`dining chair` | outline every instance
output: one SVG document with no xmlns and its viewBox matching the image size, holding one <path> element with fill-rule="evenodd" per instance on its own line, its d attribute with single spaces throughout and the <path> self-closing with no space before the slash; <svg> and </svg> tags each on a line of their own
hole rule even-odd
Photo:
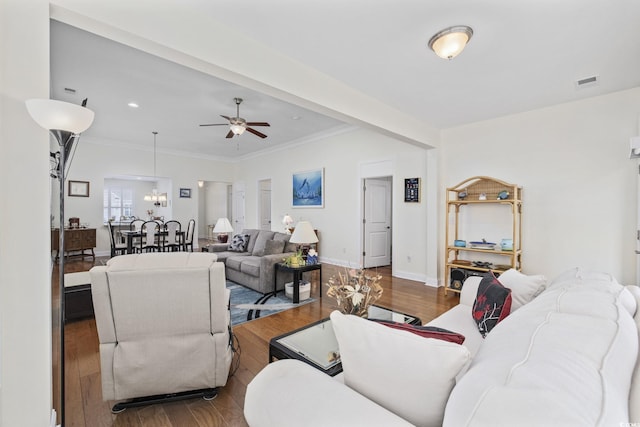
<svg viewBox="0 0 640 427">
<path fill-rule="evenodd" d="M 129 229 L 132 231 L 136 231 L 140 232 L 142 227 L 142 225 L 145 221 L 141 219 L 136 218 L 130 222 Z M 133 237 L 132 247 L 136 249 L 134 250 L 138 251 L 142 240 L 141 237 Z"/>
<path fill-rule="evenodd" d="M 108 231 L 110 236 L 111 250 L 111 257 L 118 255 L 122 255 L 126 254 L 127 250 L 127 245 L 124 243 L 117 243 L 115 237 L 115 231 L 111 221 L 108 221 L 107 226 L 108 224 Z"/>
<path fill-rule="evenodd" d="M 139 248 L 139 252 L 153 252 L 160 251 L 161 249 L 159 238 L 160 230 L 160 224 L 156 221 L 145 221 L 142 225 L 141 230 L 142 236 L 140 240 Z"/>
<path fill-rule="evenodd" d="M 181 231 L 181 223 L 176 220 L 168 220 L 164 225 L 164 233 L 162 233 L 162 252 L 173 251 L 178 251 L 182 250 L 183 246 Z"/>
<path fill-rule="evenodd" d="M 186 251 L 189 249 L 190 252 L 193 252 L 193 239 L 195 227 L 195 221 L 194 219 L 190 219 L 188 225 L 184 240 L 184 250 Z"/>
</svg>

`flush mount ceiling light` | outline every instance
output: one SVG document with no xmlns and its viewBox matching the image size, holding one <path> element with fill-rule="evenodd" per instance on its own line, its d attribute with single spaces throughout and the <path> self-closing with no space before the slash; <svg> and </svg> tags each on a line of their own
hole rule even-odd
<svg viewBox="0 0 640 427">
<path fill-rule="evenodd" d="M 450 60 L 460 54 L 473 35 L 473 30 L 467 26 L 453 26 L 440 31 L 433 36 L 432 36 L 428 43 L 429 48 L 433 50 L 439 57 Z"/>
</svg>

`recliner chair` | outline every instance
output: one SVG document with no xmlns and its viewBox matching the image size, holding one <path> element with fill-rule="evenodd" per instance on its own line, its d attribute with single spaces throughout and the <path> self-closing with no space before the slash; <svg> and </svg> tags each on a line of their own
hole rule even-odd
<svg viewBox="0 0 640 427">
<path fill-rule="evenodd" d="M 127 407 L 153 403 L 170 395 L 171 399 L 201 395 L 207 398 L 215 397 L 217 388 L 226 385 L 232 358 L 229 305 L 230 292 L 226 289 L 224 264 L 217 262 L 216 254 L 175 252 L 123 255 L 110 259 L 105 266 L 96 266 L 90 270 L 92 294 L 100 345 L 102 395 L 104 400 L 134 399 L 114 405 L 112 412 L 120 412 Z"/>
</svg>

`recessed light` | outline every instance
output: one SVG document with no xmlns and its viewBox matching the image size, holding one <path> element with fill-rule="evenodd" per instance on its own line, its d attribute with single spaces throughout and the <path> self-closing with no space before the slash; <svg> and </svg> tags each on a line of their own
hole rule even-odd
<svg viewBox="0 0 640 427">
<path fill-rule="evenodd" d="M 133 102 L 129 102 L 127 105 L 132 108 L 137 108 L 140 106 L 137 103 Z"/>
<path fill-rule="evenodd" d="M 300 120 L 301 118 L 301 116 L 300 116 L 294 115 L 296 116 L 292 116 L 291 119 L 294 120 Z"/>
</svg>

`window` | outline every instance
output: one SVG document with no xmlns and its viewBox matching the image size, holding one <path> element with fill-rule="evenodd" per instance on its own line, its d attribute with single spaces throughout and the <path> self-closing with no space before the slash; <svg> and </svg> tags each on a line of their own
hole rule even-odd
<svg viewBox="0 0 640 427">
<path fill-rule="evenodd" d="M 104 191 L 104 198 L 103 203 L 104 207 L 103 214 L 103 221 L 106 223 L 110 219 L 118 221 L 123 217 L 132 217 L 134 210 L 133 200 L 134 198 L 134 189 L 120 186 L 105 186 Z"/>
</svg>

